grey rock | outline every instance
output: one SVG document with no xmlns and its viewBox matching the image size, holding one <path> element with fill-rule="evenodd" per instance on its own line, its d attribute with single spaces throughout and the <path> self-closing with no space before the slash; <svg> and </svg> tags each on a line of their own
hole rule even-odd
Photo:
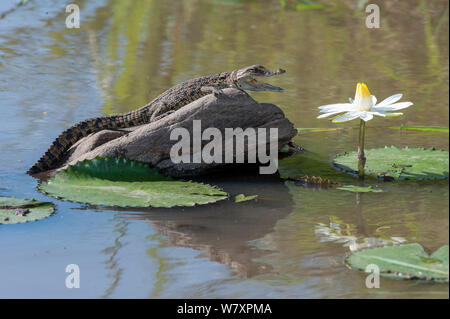
<svg viewBox="0 0 450 319">
<path fill-rule="evenodd" d="M 170 139 L 171 131 L 176 128 L 184 128 L 188 130 L 192 139 L 194 120 L 201 120 L 201 130 L 211 127 L 218 128 L 225 138 L 225 128 L 256 128 L 278 128 L 278 149 L 287 144 L 298 133 L 293 125 L 284 115 L 283 111 L 275 105 L 257 102 L 246 93 L 236 89 L 226 89 L 217 94 L 209 94 L 154 122 L 136 127 L 118 130 L 105 130 L 89 135 L 78 142 L 70 149 L 67 157 L 58 170 L 86 159 L 92 159 L 98 156 L 108 156 L 115 157 L 120 156 L 147 163 L 165 174 L 179 177 L 203 174 L 234 164 L 212 163 L 173 163 L 170 157 L 170 149 L 179 141 Z M 256 149 L 256 145 L 246 140 L 244 151 L 246 157 L 249 150 Z M 268 150 L 268 139 L 266 145 L 259 145 Z M 202 147 L 210 142 L 211 141 L 202 141 Z M 226 141 L 222 140 L 221 143 L 224 149 Z"/>
</svg>

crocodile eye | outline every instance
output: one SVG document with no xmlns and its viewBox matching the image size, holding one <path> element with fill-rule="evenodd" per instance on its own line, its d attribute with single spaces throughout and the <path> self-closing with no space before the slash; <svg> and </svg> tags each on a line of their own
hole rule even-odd
<svg viewBox="0 0 450 319">
<path fill-rule="evenodd" d="M 256 73 L 265 73 L 265 68 L 263 66 L 259 65 L 255 67 L 254 67 L 253 71 Z"/>
</svg>

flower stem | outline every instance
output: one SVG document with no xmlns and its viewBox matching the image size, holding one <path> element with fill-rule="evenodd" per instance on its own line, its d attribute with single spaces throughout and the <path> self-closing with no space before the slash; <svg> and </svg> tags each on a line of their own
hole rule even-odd
<svg viewBox="0 0 450 319">
<path fill-rule="evenodd" d="M 358 151 L 358 172 L 359 178 L 363 179 L 364 177 L 364 169 L 366 161 L 366 158 L 364 152 L 365 131 L 365 121 L 361 119 L 360 122 L 359 140 Z"/>
</svg>

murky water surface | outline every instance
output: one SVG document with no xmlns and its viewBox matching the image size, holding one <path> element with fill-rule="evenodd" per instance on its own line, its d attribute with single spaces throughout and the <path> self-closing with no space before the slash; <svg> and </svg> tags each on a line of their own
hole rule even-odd
<svg viewBox="0 0 450 319">
<path fill-rule="evenodd" d="M 232 194 L 259 194 L 259 201 L 236 204 L 231 201 L 187 209 L 151 209 L 129 212 L 95 208 L 45 197 L 35 190 L 36 181 L 24 173 L 43 153 L 60 132 L 78 121 L 100 115 L 128 111 L 143 105 L 164 90 L 184 80 L 257 63 L 273 68 L 287 69 L 286 75 L 271 79 L 271 83 L 286 88 L 283 93 L 253 93 L 255 100 L 278 104 L 296 127 L 333 127 L 328 121 L 317 120 L 317 106 L 346 100 L 352 95 L 357 81 L 365 81 L 379 100 L 401 91 L 413 104 L 401 118 L 370 121 L 367 134 L 367 148 L 389 145 L 449 148 L 449 134 L 393 131 L 387 126 L 410 125 L 431 125 L 448 126 L 449 102 L 448 1 L 382 1 L 381 6 L 381 29 L 366 29 L 365 13 L 356 0 L 326 1 L 323 9 L 298 11 L 283 9 L 277 1 L 176 0 L 170 1 L 78 1 L 81 9 L 81 29 L 65 29 L 65 3 L 57 0 L 29 1 L 26 5 L 3 15 L 0 23 L 0 195 L 52 200 L 57 204 L 56 213 L 50 218 L 36 222 L 0 227 L 0 297 L 157 297 L 370 298 L 448 298 L 448 285 L 382 279 L 380 289 L 365 289 L 365 273 L 347 269 L 343 262 L 351 243 L 369 241 L 392 241 L 419 242 L 429 253 L 449 241 L 449 182 L 417 184 L 379 184 L 388 192 L 357 195 L 337 190 L 313 189 L 280 182 L 276 177 L 239 176 L 219 176 L 207 179 Z M 357 121 L 341 125 L 349 129 L 332 132 L 303 134 L 295 141 L 307 149 L 331 156 L 342 151 L 355 149 Z M 81 289 L 65 289 L 65 266 L 74 263 L 81 268 Z M 1 1 L 0 14 L 12 8 L 15 1 Z"/>
</svg>

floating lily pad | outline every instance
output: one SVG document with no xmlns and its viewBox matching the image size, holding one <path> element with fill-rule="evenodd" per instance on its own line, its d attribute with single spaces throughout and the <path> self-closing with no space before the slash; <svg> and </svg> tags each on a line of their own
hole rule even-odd
<svg viewBox="0 0 450 319">
<path fill-rule="evenodd" d="M 306 133 L 319 132 L 323 132 L 336 131 L 340 129 L 341 128 L 297 128 L 297 131 L 300 133 Z"/>
<path fill-rule="evenodd" d="M 366 269 L 367 265 L 374 264 L 378 266 L 380 271 L 380 275 L 400 279 L 416 279 L 449 282 L 449 245 L 443 246 L 431 255 L 428 255 L 424 250 L 421 245 L 415 243 L 413 244 L 398 245 L 362 250 L 353 253 L 345 260 L 350 267 L 362 270 Z"/>
<path fill-rule="evenodd" d="M 49 202 L 40 202 L 33 199 L 22 199 L 14 197 L 4 197 L 0 196 L 0 224 L 9 224 L 22 223 L 42 219 L 50 216 L 54 211 L 53 203 Z"/>
<path fill-rule="evenodd" d="M 311 152 L 305 152 L 284 158 L 279 160 L 279 165 L 278 169 L 281 178 L 291 180 L 309 180 L 313 183 L 323 185 L 327 184 L 346 183 L 351 183 L 353 179 L 346 174 L 338 171 L 331 166 L 328 158 L 319 154 Z"/>
<path fill-rule="evenodd" d="M 236 203 L 240 202 L 249 201 L 257 198 L 258 196 L 259 195 L 255 195 L 245 196 L 244 194 L 240 194 L 235 196 L 235 201 Z"/>
<path fill-rule="evenodd" d="M 421 131 L 432 132 L 436 132 L 449 133 L 449 129 L 448 127 L 430 126 L 392 126 L 394 127 L 389 127 L 390 129 L 403 130 Z"/>
<path fill-rule="evenodd" d="M 337 189 L 342 190 L 353 192 L 373 192 L 378 193 L 383 192 L 383 190 L 375 188 L 371 187 L 373 186 L 364 187 L 352 185 L 344 185 L 346 186 L 337 187 Z"/>
<path fill-rule="evenodd" d="M 449 152 L 441 150 L 418 148 L 399 148 L 393 146 L 382 148 L 365 150 L 366 159 L 365 174 L 387 180 L 395 180 L 399 181 L 408 180 L 426 180 L 447 179 L 449 175 Z M 339 169 L 349 173 L 356 174 L 357 168 L 357 152 L 351 152 L 338 155 L 333 161 L 334 166 Z"/>
<path fill-rule="evenodd" d="M 227 198 L 227 194 L 216 187 L 190 181 L 180 181 L 161 175 L 156 171 L 149 168 L 147 164 L 142 163 L 123 158 L 103 158 L 99 157 L 92 160 L 86 160 L 59 172 L 53 177 L 38 186 L 38 190 L 48 195 L 66 200 L 97 205 L 128 207 L 159 207 L 190 206 L 215 202 Z"/>
</svg>

